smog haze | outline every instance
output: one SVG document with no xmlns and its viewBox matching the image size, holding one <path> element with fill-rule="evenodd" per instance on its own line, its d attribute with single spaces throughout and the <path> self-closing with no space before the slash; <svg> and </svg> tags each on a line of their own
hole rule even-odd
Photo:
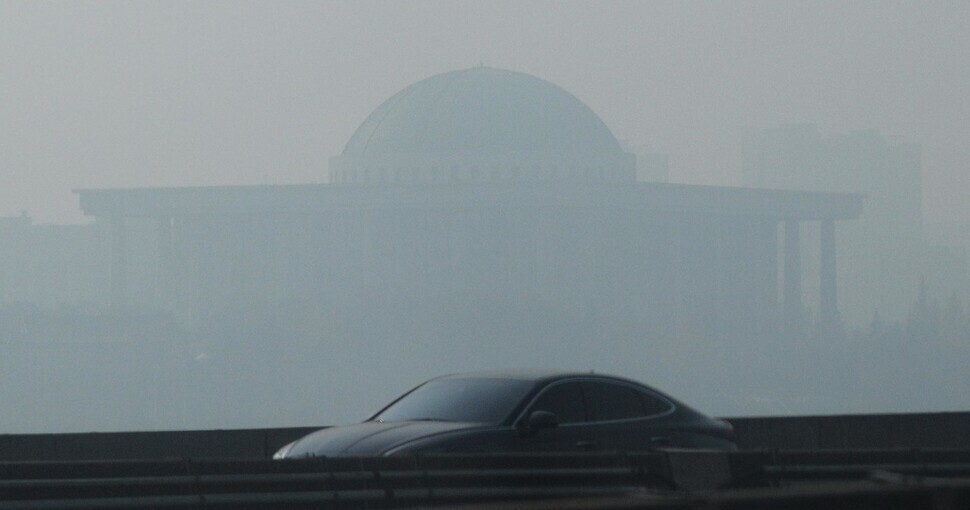
<svg viewBox="0 0 970 510">
<path fill-rule="evenodd" d="M 671 181 L 740 186 L 742 130 L 794 122 L 816 124 L 824 134 L 868 129 L 923 146 L 924 201 L 928 221 L 969 220 L 970 210 L 962 191 L 970 185 L 970 105 L 965 96 L 970 87 L 970 8 L 963 2 L 479 2 L 56 2 L 8 1 L 0 5 L 0 117 L 1 216 L 26 212 L 41 223 L 83 222 L 72 188 L 325 182 L 327 158 L 338 155 L 354 130 L 374 107 L 408 84 L 434 74 L 481 64 L 530 73 L 560 85 L 591 106 L 618 138 L 634 148 L 669 153 Z"/>
<path fill-rule="evenodd" d="M 594 370 L 642 380 L 717 416 L 953 411 L 970 408 L 970 201 L 970 2 L 835 1 L 471 2 L 32 1 L 0 1 L 0 404 L 7 411 L 0 433 L 313 426 L 358 421 L 416 383 L 442 373 L 511 368 Z"/>
</svg>

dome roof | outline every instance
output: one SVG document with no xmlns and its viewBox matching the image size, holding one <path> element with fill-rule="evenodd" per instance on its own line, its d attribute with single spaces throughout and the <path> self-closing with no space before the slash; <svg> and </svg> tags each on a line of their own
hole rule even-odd
<svg viewBox="0 0 970 510">
<path fill-rule="evenodd" d="M 622 153 L 620 145 L 607 127 L 593 111 L 575 97 L 556 85 L 528 74 L 486 67 L 478 67 L 436 75 L 413 84 L 394 95 L 373 111 L 350 138 L 342 154 L 346 158 L 367 158 L 393 155 L 418 154 L 427 155 L 461 153 L 530 153 L 589 154 Z"/>
</svg>

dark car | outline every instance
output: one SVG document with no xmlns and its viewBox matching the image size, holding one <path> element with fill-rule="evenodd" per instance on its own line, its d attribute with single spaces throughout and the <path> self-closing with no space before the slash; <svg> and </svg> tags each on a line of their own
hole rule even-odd
<svg viewBox="0 0 970 510">
<path fill-rule="evenodd" d="M 457 374 L 431 379 L 406 393 L 362 423 L 319 430 L 281 448 L 273 457 L 279 459 L 313 456 L 372 456 L 423 453 L 468 452 L 563 452 L 606 450 L 634 451 L 668 447 L 736 450 L 731 424 L 711 418 L 646 385 L 625 378 L 587 373 L 517 372 Z"/>
</svg>

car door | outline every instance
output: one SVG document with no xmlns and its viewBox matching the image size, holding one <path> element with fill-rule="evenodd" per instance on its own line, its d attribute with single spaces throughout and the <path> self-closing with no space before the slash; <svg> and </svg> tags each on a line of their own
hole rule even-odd
<svg viewBox="0 0 970 510">
<path fill-rule="evenodd" d="M 591 436 L 587 426 L 587 414 L 582 384 L 578 381 L 563 381 L 551 384 L 539 393 L 523 414 L 520 424 L 520 449 L 524 451 L 544 451 L 573 452 L 594 449 L 598 446 Z M 522 425 L 534 411 L 544 411 L 554 413 L 558 418 L 558 426 L 536 430 L 529 430 Z"/>
</svg>

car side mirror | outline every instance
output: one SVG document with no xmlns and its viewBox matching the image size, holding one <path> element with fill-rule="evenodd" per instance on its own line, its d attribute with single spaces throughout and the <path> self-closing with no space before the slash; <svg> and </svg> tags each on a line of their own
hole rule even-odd
<svg viewBox="0 0 970 510">
<path fill-rule="evenodd" d="M 535 431 L 557 427 L 559 424 L 559 419 L 556 414 L 548 411 L 536 410 L 529 415 L 527 422 L 527 427 L 529 431 Z"/>
</svg>

